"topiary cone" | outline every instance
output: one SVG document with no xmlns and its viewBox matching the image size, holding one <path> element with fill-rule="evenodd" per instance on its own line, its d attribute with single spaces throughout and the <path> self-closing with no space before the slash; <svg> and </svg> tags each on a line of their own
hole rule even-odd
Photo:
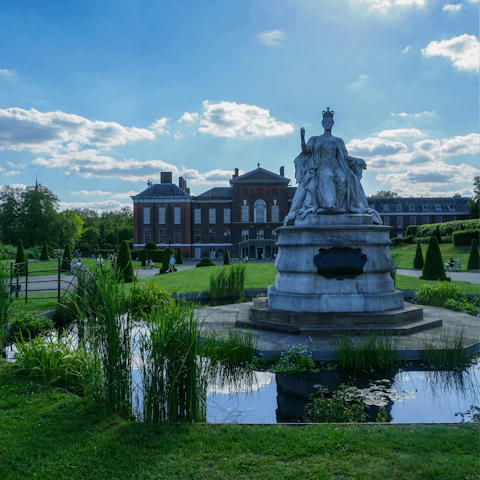
<svg viewBox="0 0 480 480">
<path fill-rule="evenodd" d="M 71 250 L 70 245 L 68 243 L 65 245 L 63 259 L 61 265 L 61 270 L 64 271 L 69 271 L 71 270 L 71 266 L 72 260 L 73 259 Z"/>
<path fill-rule="evenodd" d="M 414 268 L 417 269 L 423 269 L 424 265 L 424 262 L 423 255 L 420 243 L 418 243 L 417 246 L 415 255 L 414 260 Z"/>
<path fill-rule="evenodd" d="M 178 265 L 183 264 L 183 261 L 181 251 L 178 249 L 175 254 L 175 260 Z"/>
<path fill-rule="evenodd" d="M 467 270 L 475 270 L 480 268 L 480 258 L 476 239 L 472 239 L 470 253 L 467 266 Z"/>
<path fill-rule="evenodd" d="M 441 256 L 441 254 L 436 237 L 430 237 L 427 250 L 422 274 L 421 279 L 430 280 L 448 280 L 448 279 L 445 273 L 445 266 Z"/>
<path fill-rule="evenodd" d="M 48 249 L 46 241 L 44 241 L 43 244 L 41 253 L 40 258 L 40 260 L 45 261 L 45 260 L 49 260 L 48 251 Z"/>
<path fill-rule="evenodd" d="M 121 279 L 122 277 L 125 283 L 129 283 L 133 281 L 134 274 L 130 251 L 127 240 L 123 240 L 120 246 L 116 262 L 115 268 L 119 273 Z"/>
<path fill-rule="evenodd" d="M 223 265 L 227 265 L 231 264 L 229 262 L 229 255 L 227 249 L 225 252 L 223 263 Z"/>
<path fill-rule="evenodd" d="M 21 272 L 25 272 L 26 268 L 25 266 L 26 260 L 24 248 L 22 239 L 19 239 L 18 242 L 17 247 L 17 251 L 15 263 L 18 264 L 22 264 L 18 266 L 18 271 Z"/>
</svg>

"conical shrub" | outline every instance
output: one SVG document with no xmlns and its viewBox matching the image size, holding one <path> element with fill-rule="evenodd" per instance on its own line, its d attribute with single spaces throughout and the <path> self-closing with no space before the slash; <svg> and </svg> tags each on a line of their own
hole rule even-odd
<svg viewBox="0 0 480 480">
<path fill-rule="evenodd" d="M 41 250 L 40 260 L 45 261 L 45 260 L 49 260 L 48 250 L 47 243 L 46 241 L 43 241 L 42 252 Z"/>
<path fill-rule="evenodd" d="M 223 265 L 227 265 L 231 264 L 229 262 L 229 255 L 227 250 L 226 249 L 223 261 Z"/>
<path fill-rule="evenodd" d="M 426 254 L 425 261 L 423 269 L 423 273 L 420 279 L 431 280 L 450 280 L 446 276 L 445 271 L 445 267 L 438 244 L 436 236 L 430 237 Z"/>
<path fill-rule="evenodd" d="M 21 265 L 18 265 L 18 272 L 25 272 L 26 268 L 25 264 L 26 262 L 26 258 L 22 239 L 19 239 L 18 242 L 17 247 L 17 251 L 15 263 Z"/>
<path fill-rule="evenodd" d="M 414 269 L 423 269 L 424 265 L 424 262 L 423 255 L 420 243 L 418 243 L 417 246 L 415 255 L 414 260 Z"/>
<path fill-rule="evenodd" d="M 119 250 L 117 258 L 115 267 L 119 274 L 120 278 L 122 278 L 125 283 L 129 283 L 133 281 L 134 274 L 130 251 L 127 240 L 123 240 L 121 244 Z"/>
<path fill-rule="evenodd" d="M 176 249 L 175 258 L 176 264 L 183 264 L 182 254 L 179 248 L 177 251 Z"/>
<path fill-rule="evenodd" d="M 68 243 L 65 245 L 63 259 L 61 265 L 61 270 L 64 271 L 70 271 L 71 269 L 71 265 L 73 258 L 70 245 Z"/>
<path fill-rule="evenodd" d="M 468 261 L 467 268 L 469 270 L 475 270 L 480 268 L 480 261 L 479 252 L 476 239 L 472 239 L 471 245 L 471 249 Z"/>
</svg>

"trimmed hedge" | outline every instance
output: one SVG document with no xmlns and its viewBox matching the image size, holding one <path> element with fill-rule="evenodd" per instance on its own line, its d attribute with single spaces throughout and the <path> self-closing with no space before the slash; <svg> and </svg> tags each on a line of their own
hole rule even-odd
<svg viewBox="0 0 480 480">
<path fill-rule="evenodd" d="M 415 239 L 426 238 L 426 241 L 421 241 L 421 243 L 428 243 L 428 237 L 437 235 L 437 225 L 439 229 L 442 242 L 448 241 L 448 237 L 452 237 L 454 232 L 462 230 L 480 230 L 480 219 L 471 219 L 469 220 L 463 220 L 441 223 L 415 226 L 413 225 L 408 226 L 406 230 L 406 235 L 415 237 Z"/>
<path fill-rule="evenodd" d="M 176 264 L 180 264 L 179 265 L 183 264 L 183 260 L 181 250 L 179 249 L 177 249 L 175 253 L 175 258 Z"/>
<path fill-rule="evenodd" d="M 44 240 L 40 257 L 40 260 L 44 261 L 49 260 L 49 256 L 47 242 L 45 241 Z"/>
<path fill-rule="evenodd" d="M 123 279 L 125 283 L 129 283 L 133 281 L 134 273 L 132 263 L 130 250 L 128 245 L 128 241 L 125 240 L 121 243 L 118 255 L 116 259 L 116 263 L 115 267 L 119 274 Z"/>
<path fill-rule="evenodd" d="M 155 263 L 162 263 L 163 261 L 163 250 L 151 250 L 142 249 L 135 251 L 138 255 L 138 259 L 141 263 L 141 266 L 145 266 L 145 264 L 146 260 L 151 259 Z"/>
<path fill-rule="evenodd" d="M 468 261 L 468 264 L 467 269 L 470 270 L 475 270 L 480 268 L 480 261 L 479 252 L 476 239 L 473 239 L 471 243 L 471 249 Z"/>
<path fill-rule="evenodd" d="M 157 244 L 156 246 L 155 242 L 147 242 L 145 245 L 145 250 L 156 250 L 157 248 Z"/>
<path fill-rule="evenodd" d="M 69 243 L 68 242 L 65 246 L 62 263 L 61 264 L 61 270 L 64 271 L 69 271 L 71 270 L 72 256 L 71 248 Z"/>
<path fill-rule="evenodd" d="M 435 280 L 446 281 L 451 279 L 446 276 L 445 271 L 445 267 L 437 241 L 436 236 L 429 237 L 430 238 L 425 259 L 425 261 L 421 279 L 430 280 Z"/>
<path fill-rule="evenodd" d="M 168 247 L 163 250 L 162 268 L 160 272 L 161 273 L 165 273 L 168 271 L 169 267 L 169 263 L 171 255 L 175 255 L 173 250 L 169 247 Z M 174 266 L 174 271 L 176 271 L 175 267 Z"/>
<path fill-rule="evenodd" d="M 453 233 L 453 242 L 455 246 L 466 245 L 471 245 L 472 240 L 478 241 L 476 240 L 479 238 L 480 232 L 479 230 L 472 229 L 459 231 Z"/>
<path fill-rule="evenodd" d="M 422 252 L 421 245 L 417 243 L 417 246 L 413 264 L 415 269 L 423 269 L 424 265 L 423 253 Z"/>
<path fill-rule="evenodd" d="M 223 265 L 230 265 L 229 259 L 229 255 L 227 250 L 225 250 L 224 260 L 223 261 Z"/>
<path fill-rule="evenodd" d="M 21 272 L 25 272 L 26 270 L 25 264 L 26 260 L 26 258 L 22 239 L 18 239 L 16 258 L 15 263 L 18 264 L 23 264 L 18 266 L 18 271 Z"/>
<path fill-rule="evenodd" d="M 216 266 L 214 262 L 208 257 L 205 257 L 201 259 L 201 261 L 195 266 L 198 267 L 203 267 Z"/>
<path fill-rule="evenodd" d="M 411 244 L 413 243 L 413 237 L 411 236 L 408 236 L 404 237 L 396 237 L 391 239 L 392 243 L 393 243 L 393 247 L 395 247 L 400 245 Z"/>
</svg>

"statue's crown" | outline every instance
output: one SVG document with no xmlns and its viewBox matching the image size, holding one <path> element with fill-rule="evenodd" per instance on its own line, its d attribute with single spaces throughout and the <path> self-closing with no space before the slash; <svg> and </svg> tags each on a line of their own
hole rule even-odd
<svg viewBox="0 0 480 480">
<path fill-rule="evenodd" d="M 323 117 L 324 118 L 329 117 L 333 118 L 334 112 L 335 111 L 330 111 L 330 109 L 331 108 L 327 107 L 326 111 L 322 111 Z"/>
</svg>

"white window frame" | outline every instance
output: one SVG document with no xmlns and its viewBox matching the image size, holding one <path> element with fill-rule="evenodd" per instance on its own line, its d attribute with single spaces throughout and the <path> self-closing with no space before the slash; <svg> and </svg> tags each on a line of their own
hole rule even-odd
<svg viewBox="0 0 480 480">
<path fill-rule="evenodd" d="M 194 224 L 201 224 L 201 209 L 199 208 L 195 208 L 194 211 Z"/>
<path fill-rule="evenodd" d="M 176 225 L 180 225 L 181 223 L 181 207 L 174 207 L 174 224 Z"/>
<path fill-rule="evenodd" d="M 397 216 L 397 228 L 402 228 L 403 230 L 403 216 Z"/>
<path fill-rule="evenodd" d="M 242 205 L 241 208 L 241 221 L 245 223 L 248 222 L 249 222 L 249 205 Z"/>
<path fill-rule="evenodd" d="M 275 204 L 271 206 L 271 221 L 274 222 L 279 222 L 279 205 Z"/>
<path fill-rule="evenodd" d="M 144 229 L 143 235 L 144 237 L 144 244 L 150 242 L 150 229 Z"/>
<path fill-rule="evenodd" d="M 216 208 L 209 208 L 209 224 L 212 225 L 216 224 Z"/>
<path fill-rule="evenodd" d="M 223 243 L 231 243 L 231 230 L 224 230 L 223 235 Z"/>
<path fill-rule="evenodd" d="M 401 212 L 402 210 L 402 206 L 401 204 L 397 204 L 396 207 L 396 211 L 397 211 Z"/>
<path fill-rule="evenodd" d="M 264 240 L 264 230 L 257 230 L 256 235 L 256 239 L 259 240 Z"/>
<path fill-rule="evenodd" d="M 410 225 L 416 226 L 416 216 L 410 216 Z"/>
<path fill-rule="evenodd" d="M 226 224 L 230 224 L 231 222 L 231 209 L 229 208 L 224 208 L 223 213 L 224 213 L 223 218 L 223 223 Z"/>
<path fill-rule="evenodd" d="M 428 216 L 423 216 L 423 223 L 424 225 L 429 224 L 430 224 L 430 217 Z"/>
<path fill-rule="evenodd" d="M 245 241 L 249 240 L 249 230 L 242 230 L 242 234 L 240 235 L 242 235 L 241 240 L 242 242 Z"/>
<path fill-rule="evenodd" d="M 254 207 L 254 223 L 266 223 L 266 219 L 267 207 L 266 203 L 263 199 L 259 199 L 255 202 Z M 263 218 L 260 218 L 259 212 L 260 208 L 263 213 Z"/>
<path fill-rule="evenodd" d="M 202 237 L 202 231 L 200 230 L 194 230 L 194 242 L 192 243 L 196 244 L 201 243 Z M 198 234 L 198 238 L 197 236 Z"/>
<path fill-rule="evenodd" d="M 383 206 L 382 204 L 383 212 L 388 212 L 389 210 L 389 206 L 387 204 L 384 204 Z"/>
<path fill-rule="evenodd" d="M 209 243 L 210 243 L 216 244 L 216 230 L 214 229 L 210 229 L 209 232 Z M 213 242 L 212 240 L 212 235 L 214 240 Z"/>
<path fill-rule="evenodd" d="M 160 229 L 158 233 L 158 243 L 161 244 L 165 244 L 165 230 L 161 229 Z M 161 235 L 163 234 L 163 240 L 161 236 Z"/>
<path fill-rule="evenodd" d="M 409 204 L 409 211 L 413 212 L 415 211 L 415 207 L 414 204 Z"/>
<path fill-rule="evenodd" d="M 158 207 L 158 223 L 161 224 L 165 224 L 166 222 L 166 207 L 162 206 L 164 207 Z"/>
<path fill-rule="evenodd" d="M 390 218 L 389 216 L 385 216 L 383 220 L 383 224 L 386 226 L 390 226 Z"/>
<path fill-rule="evenodd" d="M 149 225 L 150 223 L 150 207 L 143 207 L 143 224 Z"/>
<path fill-rule="evenodd" d="M 181 244 L 181 231 L 179 230 L 174 230 L 174 243 L 177 244 Z M 178 242 L 177 239 L 177 235 L 178 237 Z"/>
</svg>

